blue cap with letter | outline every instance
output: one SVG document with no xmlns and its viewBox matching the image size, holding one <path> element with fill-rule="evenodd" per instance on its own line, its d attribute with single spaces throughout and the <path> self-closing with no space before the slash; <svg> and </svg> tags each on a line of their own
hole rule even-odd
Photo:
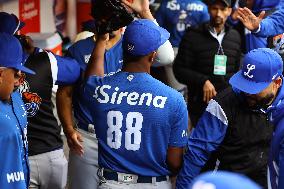
<svg viewBox="0 0 284 189">
<path fill-rule="evenodd" d="M 147 55 L 152 52 L 156 50 L 168 40 L 170 36 L 169 32 L 163 28 L 158 26 L 152 21 L 148 19 L 141 19 L 133 21 L 131 24 L 130 23 L 127 27 L 123 38 L 123 50 L 128 54 L 134 56 L 142 56 Z"/>
<path fill-rule="evenodd" d="M 268 87 L 273 80 L 282 75 L 283 67 L 283 62 L 281 56 L 275 51 L 271 49 L 267 48 L 258 48 L 260 49 L 255 49 L 246 54 L 243 60 L 243 64 L 241 70 L 232 76 L 229 82 L 233 87 L 242 91 L 249 94 L 255 94 L 259 93 L 263 90 Z"/>
<path fill-rule="evenodd" d="M 18 31 L 25 26 L 25 23 L 20 21 L 16 15 L 7 13 L 5 12 L 0 12 L 0 24 L 1 22 L 0 32 L 8 33 L 9 34 L 14 35 Z"/>
<path fill-rule="evenodd" d="M 240 174 L 223 171 L 217 171 L 216 173 L 210 172 L 209 172 L 202 174 L 196 178 L 193 182 L 191 189 L 261 189 L 261 187 L 245 176 Z"/>
<path fill-rule="evenodd" d="M 22 47 L 20 43 L 17 38 L 9 34 L 5 33 L 0 33 L 0 67 L 2 67 L 13 68 L 27 73 L 34 74 L 36 73 L 22 65 L 23 61 L 23 52 Z"/>
</svg>

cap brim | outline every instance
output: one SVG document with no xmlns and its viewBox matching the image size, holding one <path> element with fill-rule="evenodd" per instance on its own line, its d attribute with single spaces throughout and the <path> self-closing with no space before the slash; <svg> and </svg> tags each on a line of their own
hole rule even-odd
<svg viewBox="0 0 284 189">
<path fill-rule="evenodd" d="M 270 83 L 268 82 L 255 82 L 245 79 L 242 75 L 242 71 L 239 71 L 230 78 L 229 83 L 234 87 L 246 93 L 251 94 L 256 94 L 260 92 L 269 86 Z"/>
<path fill-rule="evenodd" d="M 26 73 L 33 74 L 34 76 L 35 72 L 28 68 L 24 66 L 18 66 L 15 68 L 21 71 Z"/>
<path fill-rule="evenodd" d="M 22 29 L 25 25 L 25 23 L 21 21 L 20 20 L 20 24 L 18 30 L 18 31 Z"/>
</svg>

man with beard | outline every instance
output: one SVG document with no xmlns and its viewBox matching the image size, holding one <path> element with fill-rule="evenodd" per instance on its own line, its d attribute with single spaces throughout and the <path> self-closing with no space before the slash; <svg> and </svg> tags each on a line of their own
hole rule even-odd
<svg viewBox="0 0 284 189">
<path fill-rule="evenodd" d="M 284 89 L 282 84 L 283 80 L 282 72 L 283 70 L 283 63 L 281 58 L 275 51 L 268 49 L 258 49 L 250 52 L 251 64 L 247 64 L 247 69 L 244 69 L 232 77 L 230 81 L 231 85 L 239 90 L 244 94 L 249 106 L 261 108 L 267 112 L 270 119 L 274 125 L 274 130 L 269 155 L 268 168 L 268 189 L 280 189 L 284 188 L 284 116 Z"/>
<path fill-rule="evenodd" d="M 208 9 L 211 17 L 210 22 L 202 25 L 195 29 L 190 28 L 185 34 L 180 44 L 178 53 L 173 66 L 174 73 L 179 82 L 180 82 L 188 86 L 188 102 L 189 112 L 193 127 L 195 126 L 199 118 L 200 118 L 208 103 L 214 96 L 222 90 L 228 87 L 228 79 L 239 69 L 241 42 L 238 32 L 224 24 L 231 13 L 230 0 L 210 0 L 208 3 Z"/>
<path fill-rule="evenodd" d="M 57 93 L 57 106 L 58 114 L 64 130 L 70 150 L 69 159 L 69 178 L 70 183 L 69 188 L 74 189 L 82 188 L 87 189 L 92 189 L 97 188 L 98 176 L 97 178 L 98 162 L 98 142 L 96 138 L 94 127 L 91 123 L 90 118 L 83 106 L 80 94 L 72 92 L 78 90 L 79 85 L 82 80 L 78 80 L 76 84 L 67 86 L 59 86 Z M 123 27 L 118 30 L 110 33 L 110 40 L 107 42 L 104 62 L 105 62 L 104 66 L 105 75 L 112 75 L 121 70 L 123 62 L 122 39 L 123 41 Z M 89 37 L 89 38 L 79 41 L 70 47 L 67 55 L 77 60 L 81 67 L 82 79 L 85 71 L 95 45 L 95 41 L 94 37 Z M 154 19 L 149 9 L 149 0 L 134 0 L 131 4 L 127 3 L 127 0 L 122 1 L 127 4 L 129 9 L 137 13 L 142 18 L 154 20 Z M 157 56 L 156 61 L 162 64 L 172 63 L 173 59 L 173 50 L 168 40 L 157 50 Z M 77 129 L 73 128 L 72 105 L 74 106 L 74 115 L 76 122 Z"/>
<path fill-rule="evenodd" d="M 266 115 L 265 109 L 269 106 L 275 97 L 276 91 L 274 84 L 267 90 L 261 91 L 267 86 L 266 83 L 274 83 L 279 85 L 279 78 L 282 74 L 282 61 L 277 59 L 279 56 L 272 49 L 262 48 L 251 51 L 245 55 L 242 68 L 239 72 L 234 75 L 230 82 L 233 88 L 230 87 L 221 92 L 214 98 L 209 103 L 204 113 L 189 138 L 187 148 L 187 152 L 184 158 L 184 162 L 183 167 L 177 179 L 177 189 L 188 188 L 193 178 L 197 176 L 206 162 L 212 158 L 213 153 L 217 158 L 215 169 L 240 173 L 247 176 L 265 188 L 267 185 L 266 180 L 269 146 L 273 130 L 273 126 L 269 122 Z M 242 79 L 235 80 L 236 75 Z M 244 85 L 247 81 L 251 85 Z M 271 53 L 274 53 L 272 57 Z M 242 88 L 237 86 L 243 86 Z"/>
</svg>

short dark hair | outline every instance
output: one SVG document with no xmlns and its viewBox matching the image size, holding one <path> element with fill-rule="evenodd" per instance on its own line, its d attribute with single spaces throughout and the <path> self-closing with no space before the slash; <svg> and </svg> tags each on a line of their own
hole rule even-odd
<svg viewBox="0 0 284 189">
<path fill-rule="evenodd" d="M 128 52 L 123 52 L 123 57 L 124 63 L 135 62 L 139 61 L 142 57 L 145 57 L 143 56 L 133 56 L 133 55 L 126 53 Z"/>
</svg>

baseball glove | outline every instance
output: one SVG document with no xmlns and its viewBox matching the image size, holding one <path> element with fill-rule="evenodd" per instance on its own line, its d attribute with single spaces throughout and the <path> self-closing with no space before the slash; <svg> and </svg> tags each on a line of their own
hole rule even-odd
<svg viewBox="0 0 284 189">
<path fill-rule="evenodd" d="M 126 8 L 122 5 L 120 0 L 94 0 L 92 4 L 92 13 L 91 13 L 95 21 L 96 29 L 98 34 L 102 34 L 109 33 L 113 31 L 117 30 L 122 27 L 126 26 L 132 22 L 134 18 L 132 14 L 128 12 Z"/>
</svg>

